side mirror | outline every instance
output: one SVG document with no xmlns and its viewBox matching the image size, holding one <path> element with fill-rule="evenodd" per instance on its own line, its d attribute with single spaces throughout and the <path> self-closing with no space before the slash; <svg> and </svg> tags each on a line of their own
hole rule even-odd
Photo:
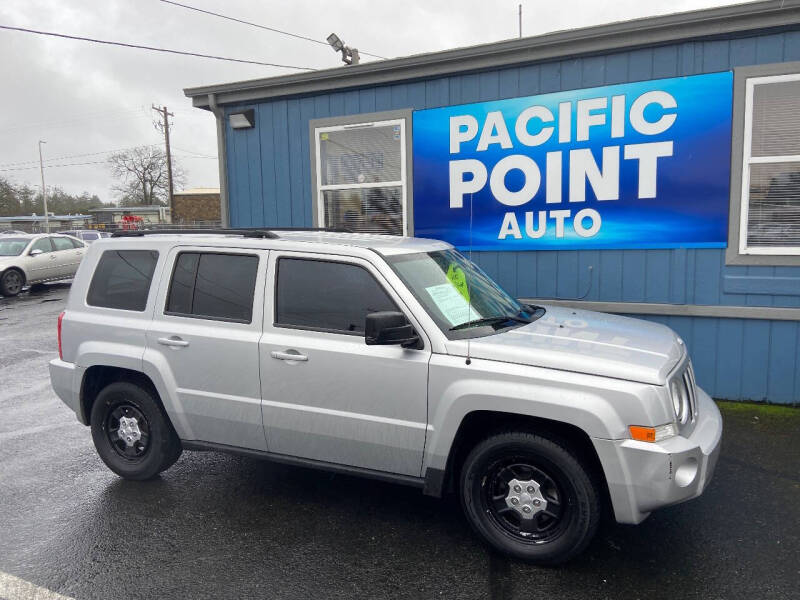
<svg viewBox="0 0 800 600">
<path fill-rule="evenodd" d="M 405 348 L 419 348 L 421 340 L 403 313 L 391 311 L 370 313 L 366 316 L 365 333 L 365 341 L 367 345 L 400 345 Z"/>
<path fill-rule="evenodd" d="M 29 256 L 34 257 L 41 255 L 43 252 L 42 250 L 38 249 L 34 249 L 30 251 Z"/>
</svg>

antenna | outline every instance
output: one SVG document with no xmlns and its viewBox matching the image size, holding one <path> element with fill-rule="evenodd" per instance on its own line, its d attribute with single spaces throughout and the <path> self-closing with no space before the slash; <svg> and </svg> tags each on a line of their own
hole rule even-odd
<svg viewBox="0 0 800 600">
<path fill-rule="evenodd" d="M 470 197 L 470 210 L 469 233 L 469 260 L 472 265 L 473 240 L 472 238 L 473 222 L 473 195 L 471 192 Z M 472 320 L 471 294 L 470 285 L 470 278 L 465 276 L 467 285 L 468 299 L 468 322 L 471 328 Z M 467 350 L 466 365 L 471 365 L 470 350 L 470 346 L 471 338 L 467 338 Z"/>
</svg>

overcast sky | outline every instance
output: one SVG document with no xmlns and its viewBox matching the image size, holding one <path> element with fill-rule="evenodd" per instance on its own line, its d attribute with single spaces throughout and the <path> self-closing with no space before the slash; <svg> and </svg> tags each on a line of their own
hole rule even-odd
<svg viewBox="0 0 800 600">
<path fill-rule="evenodd" d="M 278 75 L 297 71 L 157 53 L 0 30 L 0 80 L 3 92 L 0 116 L 0 177 L 39 186 L 37 140 L 45 140 L 46 183 L 76 194 L 87 190 L 105 201 L 115 200 L 107 165 L 103 162 L 109 151 L 140 145 L 163 143 L 163 136 L 154 129 L 151 104 L 167 105 L 174 114 L 172 140 L 174 155 L 187 172 L 187 187 L 217 187 L 218 181 L 214 116 L 192 106 L 181 90 L 186 87 Z M 321 40 L 334 30 L 349 46 L 391 58 L 517 37 L 517 0 L 461 0 L 457 2 L 358 0 L 268 2 L 249 0 L 178 0 L 187 4 Z M 338 67 L 340 58 L 329 47 L 272 33 L 153 0 L 1 0 L 0 24 L 196 52 L 315 68 Z M 523 0 L 523 36 L 740 2 L 723 0 L 561 0 L 554 2 Z M 362 55 L 362 62 L 375 59 Z M 46 166 L 91 163 L 72 166 Z"/>
</svg>

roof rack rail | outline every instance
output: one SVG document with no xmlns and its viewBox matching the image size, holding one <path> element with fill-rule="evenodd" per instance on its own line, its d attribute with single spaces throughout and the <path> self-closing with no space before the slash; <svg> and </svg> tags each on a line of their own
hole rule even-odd
<svg viewBox="0 0 800 600">
<path fill-rule="evenodd" d="M 354 233 L 354 231 L 348 228 L 340 227 L 335 228 L 315 227 L 269 227 L 268 230 L 275 232 L 290 232 L 294 231 L 303 232 L 319 232 L 342 233 Z"/>
<path fill-rule="evenodd" d="M 149 235 L 170 234 L 207 234 L 230 235 L 240 235 L 244 237 L 268 239 L 275 239 L 279 237 L 268 229 L 151 229 L 144 230 L 121 230 L 113 232 L 111 237 L 141 237 Z"/>
<path fill-rule="evenodd" d="M 112 233 L 110 237 L 141 237 L 149 235 L 168 234 L 208 234 L 231 235 L 240 235 L 244 237 L 268 239 L 276 239 L 280 237 L 276 232 L 321 232 L 344 233 L 354 233 L 348 228 L 321 228 L 289 227 L 271 227 L 269 228 L 257 228 L 193 229 L 189 228 L 181 229 L 171 228 L 134 230 L 119 230 Z"/>
</svg>

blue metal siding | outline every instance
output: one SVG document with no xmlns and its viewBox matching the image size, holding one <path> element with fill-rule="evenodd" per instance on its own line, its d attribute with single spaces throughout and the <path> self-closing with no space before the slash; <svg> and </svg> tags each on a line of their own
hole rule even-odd
<svg viewBox="0 0 800 600">
<path fill-rule="evenodd" d="M 231 225 L 235 227 L 258 226 L 311 226 L 312 189 L 308 127 L 310 119 L 407 108 L 420 109 L 643 80 L 728 70 L 738 66 L 800 60 L 800 32 L 780 32 L 727 40 L 689 42 L 497 70 L 260 103 L 256 105 L 256 128 L 227 132 L 228 169 Z M 473 258 L 515 296 L 528 297 L 659 303 L 800 307 L 800 267 L 724 266 L 724 249 L 677 249 L 673 250 L 611 250 L 520 252 L 476 252 Z M 788 403 L 800 403 L 800 322 L 680 317 L 646 317 L 672 327 L 685 338 L 693 356 L 700 384 L 716 397 Z M 225 109 L 233 113 L 244 106 L 230 106 Z"/>
</svg>

